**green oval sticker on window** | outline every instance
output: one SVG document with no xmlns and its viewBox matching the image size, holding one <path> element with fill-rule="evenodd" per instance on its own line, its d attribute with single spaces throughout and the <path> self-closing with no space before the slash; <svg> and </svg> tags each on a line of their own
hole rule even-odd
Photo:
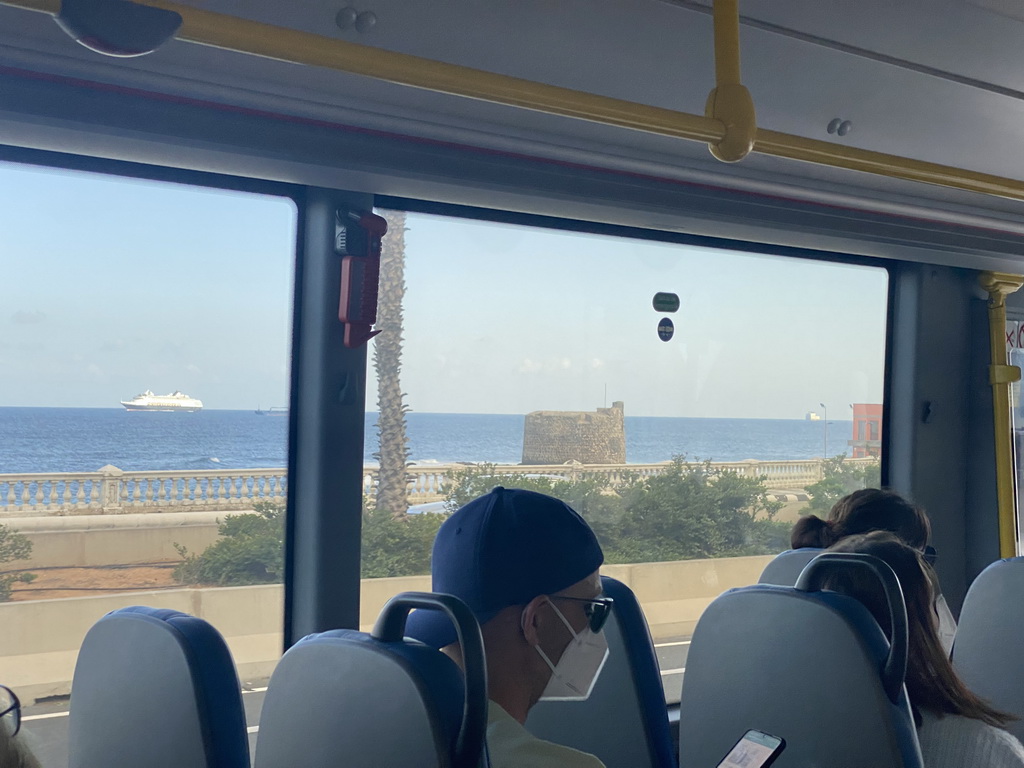
<svg viewBox="0 0 1024 768">
<path fill-rule="evenodd" d="M 677 311 L 680 306 L 680 300 L 677 294 L 665 292 L 657 292 L 654 297 L 652 303 L 654 309 L 659 312 L 663 312 L 672 313 Z"/>
</svg>

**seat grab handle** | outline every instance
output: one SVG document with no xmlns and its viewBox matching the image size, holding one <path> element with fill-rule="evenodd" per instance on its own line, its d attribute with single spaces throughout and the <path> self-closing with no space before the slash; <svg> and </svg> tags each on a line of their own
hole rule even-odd
<svg viewBox="0 0 1024 768">
<path fill-rule="evenodd" d="M 888 606 L 891 630 L 888 655 L 882 669 L 882 684 L 887 697 L 894 703 L 898 702 L 906 674 L 908 651 L 908 621 L 903 592 L 898 578 L 892 568 L 881 559 L 871 555 L 855 553 L 826 552 L 814 558 L 804 567 L 795 585 L 796 589 L 805 592 L 820 591 L 827 576 L 838 571 L 854 568 L 865 570 L 873 574 L 881 583 Z"/>
<path fill-rule="evenodd" d="M 439 610 L 446 614 L 455 627 L 464 665 L 464 701 L 462 723 L 456 740 L 453 768 L 479 768 L 484 748 L 488 709 L 486 664 L 482 634 L 476 617 L 463 601 L 453 595 L 422 592 L 403 592 L 390 599 L 382 610 L 371 634 L 376 639 L 386 642 L 403 641 L 408 613 L 414 609 Z"/>
</svg>

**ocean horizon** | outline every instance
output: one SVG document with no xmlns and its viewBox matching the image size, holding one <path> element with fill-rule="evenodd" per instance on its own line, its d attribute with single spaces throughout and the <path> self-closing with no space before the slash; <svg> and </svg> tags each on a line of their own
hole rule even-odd
<svg viewBox="0 0 1024 768">
<path fill-rule="evenodd" d="M 118 408 L 59 408 L 0 407 L 0 473 L 92 472 L 108 464 L 127 471 L 256 468 L 286 467 L 288 419 L 281 415 L 260 415 L 250 410 L 205 410 L 195 413 L 131 412 Z M 627 463 L 657 463 L 684 454 L 688 459 L 721 461 L 814 459 L 822 456 L 825 422 L 800 419 L 738 419 L 698 417 L 625 417 Z M 517 464 L 521 461 L 524 416 L 508 414 L 439 414 L 412 412 L 407 415 L 410 461 L 420 464 L 480 463 Z M 849 452 L 852 421 L 828 420 L 828 456 Z M 364 462 L 375 465 L 377 412 L 366 412 Z"/>
</svg>

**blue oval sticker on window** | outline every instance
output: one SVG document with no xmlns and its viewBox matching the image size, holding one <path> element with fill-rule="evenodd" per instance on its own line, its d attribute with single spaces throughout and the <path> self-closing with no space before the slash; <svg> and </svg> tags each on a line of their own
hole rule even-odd
<svg viewBox="0 0 1024 768">
<path fill-rule="evenodd" d="M 667 342 L 674 336 L 674 325 L 671 319 L 667 318 L 663 318 L 659 322 L 657 330 L 658 330 L 658 335 L 661 340 Z"/>
</svg>

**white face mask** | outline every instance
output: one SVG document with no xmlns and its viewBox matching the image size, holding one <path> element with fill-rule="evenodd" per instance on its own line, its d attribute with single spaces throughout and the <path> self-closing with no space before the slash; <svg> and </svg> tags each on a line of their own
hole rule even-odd
<svg viewBox="0 0 1024 768">
<path fill-rule="evenodd" d="M 938 633 L 941 644 L 947 656 L 951 655 L 957 627 L 956 622 L 943 596 L 940 594 L 935 603 L 935 608 L 938 618 Z"/>
<path fill-rule="evenodd" d="M 541 701 L 581 701 L 588 698 L 604 665 L 608 655 L 608 646 L 603 630 L 595 634 L 589 625 L 579 633 L 575 632 L 572 626 L 552 601 L 548 602 L 574 638 L 565 649 L 557 665 L 553 664 L 548 656 L 539 645 L 534 647 L 551 670 L 552 674 L 540 698 Z"/>
</svg>

